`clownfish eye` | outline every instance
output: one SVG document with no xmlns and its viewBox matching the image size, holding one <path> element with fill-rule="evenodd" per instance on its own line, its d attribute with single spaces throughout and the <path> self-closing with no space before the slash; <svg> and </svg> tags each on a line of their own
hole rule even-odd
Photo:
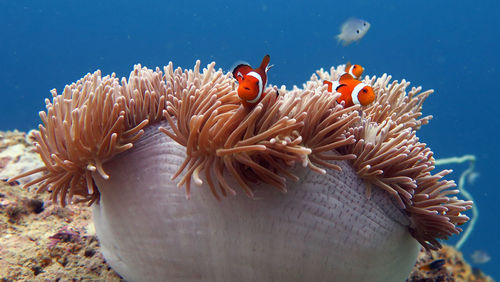
<svg viewBox="0 0 500 282">
<path fill-rule="evenodd" d="M 355 65 L 354 64 L 353 69 L 356 69 L 358 67 Z"/>
<path fill-rule="evenodd" d="M 362 89 L 363 93 L 367 93 L 367 90 L 366 89 Z"/>
</svg>

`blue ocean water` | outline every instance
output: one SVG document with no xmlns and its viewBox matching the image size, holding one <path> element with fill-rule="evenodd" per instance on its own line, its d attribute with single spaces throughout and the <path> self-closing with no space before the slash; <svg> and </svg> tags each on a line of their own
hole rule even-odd
<svg viewBox="0 0 500 282">
<path fill-rule="evenodd" d="M 500 279 L 500 229 L 497 224 L 500 214 L 497 209 L 500 198 L 497 159 L 500 155 L 498 142 L 500 121 L 496 104 L 499 93 L 500 34 L 495 18 L 500 17 L 500 2 L 495 0 L 471 1 L 313 1 L 153 1 L 0 1 L 0 80 L 2 100 L 0 107 L 0 130 L 27 130 L 38 127 L 38 112 L 44 109 L 44 98 L 51 97 L 49 90 L 56 88 L 60 91 L 68 84 L 97 69 L 106 74 L 114 72 L 119 76 L 127 76 L 136 62 L 152 68 L 173 61 L 176 66 L 192 67 L 198 58 L 205 65 L 214 60 L 219 68 L 229 71 L 235 62 L 244 60 L 257 65 L 267 52 L 275 66 L 269 72 L 269 84 L 302 85 L 316 69 L 350 61 L 364 65 L 368 75 L 390 74 L 397 80 L 406 79 L 426 89 L 436 89 L 424 105 L 424 114 L 432 114 L 435 118 L 418 132 L 420 139 L 432 148 L 437 158 L 474 154 L 477 158 L 476 169 L 480 176 L 469 189 L 481 214 L 472 235 L 461 249 L 468 260 L 475 250 L 485 250 L 492 258 L 490 262 L 478 266 L 492 276 Z M 345 47 L 338 45 L 334 37 L 343 21 L 354 16 L 371 22 L 371 28 L 360 42 Z M 467 165 L 454 165 L 455 172 L 451 177 L 457 180 Z M 453 236 L 449 243 L 454 244 L 459 236 Z"/>
</svg>

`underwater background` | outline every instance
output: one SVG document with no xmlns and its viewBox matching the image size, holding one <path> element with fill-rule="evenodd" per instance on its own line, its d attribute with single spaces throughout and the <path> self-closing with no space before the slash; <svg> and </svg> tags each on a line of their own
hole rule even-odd
<svg viewBox="0 0 500 282">
<path fill-rule="evenodd" d="M 241 60 L 257 66 L 264 54 L 270 54 L 273 67 L 269 72 L 268 82 L 273 85 L 300 86 L 318 69 L 350 62 L 363 65 L 368 76 L 391 74 L 395 80 L 407 79 L 415 86 L 436 90 L 423 105 L 424 115 L 432 114 L 434 118 L 418 132 L 418 137 L 433 150 L 437 159 L 471 154 L 476 156 L 475 173 L 465 180 L 465 187 L 472 195 L 479 212 L 474 230 L 461 249 L 468 261 L 496 279 L 500 279 L 500 228 L 499 223 L 500 181 L 498 163 L 500 157 L 499 140 L 500 117 L 497 104 L 500 96 L 499 66 L 500 60 L 500 33 L 497 28 L 500 15 L 500 1 L 308 1 L 256 1 L 84 1 L 0 1 L 0 79 L 2 101 L 0 105 L 0 130 L 29 130 L 37 127 L 39 122 L 38 112 L 45 109 L 44 99 L 51 97 L 49 90 L 56 88 L 60 94 L 65 86 L 98 69 L 105 75 L 114 72 L 120 77 L 129 75 L 135 63 L 152 68 L 174 62 L 174 67 L 192 68 L 198 58 L 204 66 L 214 60 L 219 68 L 228 71 Z M 372 27 L 361 41 L 345 47 L 337 43 L 335 38 L 342 23 L 351 16 L 369 21 Z M 448 177 L 457 181 L 469 163 L 436 167 L 437 169 L 454 168 L 454 173 Z M 471 255 L 478 250 L 492 258 L 487 263 L 475 264 Z M 461 236 L 454 236 L 446 243 L 454 245 Z"/>
</svg>

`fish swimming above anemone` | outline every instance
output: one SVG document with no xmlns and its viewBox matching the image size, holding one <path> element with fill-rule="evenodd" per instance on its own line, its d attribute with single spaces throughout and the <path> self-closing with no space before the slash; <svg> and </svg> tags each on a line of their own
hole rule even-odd
<svg viewBox="0 0 500 282">
<path fill-rule="evenodd" d="M 340 31 L 340 35 L 339 33 L 336 38 L 338 43 L 342 42 L 342 46 L 346 46 L 352 43 L 360 40 L 363 38 L 370 28 L 370 23 L 364 20 L 355 18 L 350 18 L 342 24 Z"/>
<path fill-rule="evenodd" d="M 243 105 L 250 106 L 258 104 L 264 97 L 264 91 L 266 87 L 267 81 L 267 72 L 272 66 L 269 65 L 270 59 L 270 55 L 265 55 L 260 65 L 257 69 L 253 69 L 250 65 L 246 64 L 240 64 L 234 68 L 232 73 L 234 78 L 237 80 L 239 85 L 237 91 L 238 95 L 241 100 Z"/>
</svg>

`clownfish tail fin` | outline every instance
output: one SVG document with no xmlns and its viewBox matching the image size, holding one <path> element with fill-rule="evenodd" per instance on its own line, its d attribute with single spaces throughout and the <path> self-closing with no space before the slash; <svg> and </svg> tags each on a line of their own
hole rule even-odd
<svg viewBox="0 0 500 282">
<path fill-rule="evenodd" d="M 331 81 L 325 80 L 323 81 L 323 85 L 328 85 L 327 87 L 327 91 L 330 92 L 334 91 L 333 90 L 333 83 Z"/>
</svg>

